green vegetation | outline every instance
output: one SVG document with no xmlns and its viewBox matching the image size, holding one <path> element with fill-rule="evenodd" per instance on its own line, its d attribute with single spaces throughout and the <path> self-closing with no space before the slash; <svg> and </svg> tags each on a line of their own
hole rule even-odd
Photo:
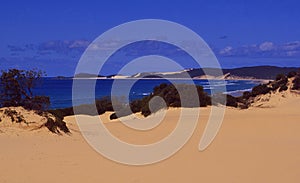
<svg viewBox="0 0 300 183">
<path fill-rule="evenodd" d="M 37 70 L 27 70 L 29 71 L 14 69 L 10 69 L 7 71 L 2 71 L 0 78 L 0 107 L 16 107 L 20 106 L 28 110 L 33 110 L 38 114 L 47 118 L 47 121 L 45 125 L 50 131 L 55 133 L 60 132 L 56 129 L 60 129 L 65 133 L 69 132 L 65 122 L 63 121 L 63 117 L 54 115 L 54 120 L 46 111 L 50 104 L 50 98 L 47 96 L 35 96 L 32 89 L 38 85 L 41 78 L 46 74 L 41 71 Z M 21 122 L 27 123 L 24 119 L 23 115 L 14 110 L 10 109 L 5 109 L 4 113 L 11 118 L 12 122 L 22 123 Z"/>
<path fill-rule="evenodd" d="M 20 123 L 25 122 L 23 123 L 27 123 L 25 120 L 23 115 L 19 113 L 15 110 L 5 109 L 4 112 L 4 114 L 10 117 L 12 122 Z"/>
<path fill-rule="evenodd" d="M 286 74 L 278 74 L 276 77 L 275 81 L 270 81 L 269 83 L 265 84 L 261 84 L 257 86 L 254 87 L 251 92 L 245 92 L 244 91 L 243 96 L 239 97 L 236 98 L 236 103 L 237 101 L 239 107 L 242 108 L 248 108 L 253 101 L 254 97 L 261 95 L 263 95 L 274 92 L 278 91 L 279 92 L 285 91 L 289 89 L 288 84 L 289 78 L 293 80 L 292 81 L 293 85 L 291 86 L 291 90 L 300 90 L 300 73 L 299 73 L 295 71 L 292 71 Z"/>
<path fill-rule="evenodd" d="M 252 97 L 254 97 L 258 95 L 262 95 L 261 94 L 263 95 L 268 93 L 273 89 L 266 84 L 260 84 L 257 86 L 253 87 L 251 94 Z"/>
<path fill-rule="evenodd" d="M 295 75 L 295 79 L 293 81 L 293 85 L 292 89 L 295 90 L 300 90 L 300 75 L 299 73 L 296 77 Z"/>
<path fill-rule="evenodd" d="M 289 78 L 295 77 L 298 73 L 296 71 L 292 71 L 288 73 L 287 76 Z"/>
<path fill-rule="evenodd" d="M 58 134 L 60 133 L 59 130 L 63 131 L 65 133 L 70 133 L 70 132 L 67 126 L 66 127 L 66 123 L 63 120 L 63 118 L 59 118 L 55 117 L 55 119 L 48 117 L 46 122 L 45 125 L 51 132 Z"/>
<path fill-rule="evenodd" d="M 211 104 L 211 98 L 204 91 L 202 86 L 198 86 L 182 84 L 178 85 L 166 84 L 162 84 L 155 87 L 150 95 L 138 100 L 133 101 L 128 104 L 121 102 L 117 99 L 114 99 L 114 108 L 113 108 L 111 99 L 108 97 L 104 97 L 95 101 L 95 104 L 86 104 L 75 107 L 83 114 L 92 115 L 97 115 L 105 113 L 107 111 L 115 111 L 115 113 L 110 116 L 110 119 L 115 119 L 119 117 L 130 115 L 133 111 L 133 113 L 141 112 L 145 116 L 149 116 L 152 112 L 156 112 L 161 109 L 165 107 L 199 107 L 199 102 L 201 107 L 204 107 Z M 61 118 L 65 116 L 74 115 L 73 106 L 68 108 L 50 110 L 47 111 Z M 149 103 L 153 98 L 158 96 L 162 98 L 166 103 L 165 105 L 161 103 L 156 103 L 156 105 L 152 105 L 151 111 L 150 108 Z M 178 91 L 179 89 L 184 96 L 189 96 L 184 100 L 187 102 L 183 106 L 180 101 L 180 96 Z M 189 94 L 195 88 L 199 95 L 198 101 Z M 97 111 L 93 111 L 96 104 Z"/>
<path fill-rule="evenodd" d="M 49 107 L 50 103 L 49 97 L 45 96 L 35 96 L 32 91 L 32 90 L 38 83 L 41 78 L 44 74 L 43 72 L 35 70 L 31 70 L 27 71 L 23 70 L 11 69 L 7 71 L 2 71 L 0 78 L 1 87 L 0 94 L 0 103 L 1 107 L 12 107 L 21 106 L 27 109 L 32 110 L 45 110 Z"/>
<path fill-rule="evenodd" d="M 279 91 L 283 91 L 288 89 L 287 86 L 288 81 L 288 77 L 283 74 L 279 74 L 276 76 L 276 80 L 267 84 L 261 84 L 257 86 L 256 86 L 252 89 L 251 96 L 254 97 L 258 96 L 259 95 L 263 95 L 269 93 L 271 93 L 273 91 L 277 91 L 279 88 Z M 248 94 L 247 92 L 246 96 Z"/>
<path fill-rule="evenodd" d="M 111 100 L 109 97 L 104 97 L 100 99 L 96 99 L 95 104 L 86 104 L 78 106 L 74 106 L 79 110 L 76 111 L 82 112 L 79 114 L 96 115 L 97 115 L 105 113 L 107 111 L 114 111 Z M 73 107 L 70 107 L 66 108 L 49 110 L 47 111 L 61 118 L 65 117 L 66 116 L 74 115 L 74 112 Z M 121 102 L 117 103 L 116 101 L 117 105 L 115 106 L 118 110 L 118 108 L 124 108 L 122 107 L 126 104 L 122 104 Z M 96 104 L 96 113 L 92 112 Z"/>
<path fill-rule="evenodd" d="M 211 105 L 211 99 L 209 95 L 204 91 L 202 86 L 197 86 L 184 84 L 180 84 L 176 85 L 163 83 L 158 86 L 154 87 L 153 91 L 150 95 L 143 98 L 139 100 L 136 100 L 132 102 L 127 106 L 120 110 L 110 116 L 110 119 L 114 119 L 131 114 L 131 110 L 133 113 L 140 112 L 146 117 L 152 113 L 156 112 L 165 107 L 200 107 L 206 107 L 207 105 Z M 150 110 L 150 101 L 155 97 L 160 97 L 164 100 L 165 104 L 159 102 L 152 106 Z M 198 99 L 193 96 L 191 94 L 195 88 L 198 95 Z M 184 105 L 181 101 L 181 97 L 184 97 Z M 182 96 L 179 95 L 182 94 Z"/>
</svg>

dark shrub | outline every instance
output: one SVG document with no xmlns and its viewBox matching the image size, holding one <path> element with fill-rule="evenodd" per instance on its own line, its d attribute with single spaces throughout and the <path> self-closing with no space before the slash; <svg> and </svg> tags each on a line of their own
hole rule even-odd
<svg viewBox="0 0 300 183">
<path fill-rule="evenodd" d="M 258 96 L 256 95 L 266 94 L 270 92 L 271 91 L 271 87 L 270 89 L 266 84 L 261 84 L 257 86 L 256 86 L 253 88 L 251 93 L 253 97 Z"/>
<path fill-rule="evenodd" d="M 279 82 L 274 82 L 270 85 L 272 86 L 271 90 L 274 91 L 275 91 L 282 86 L 281 85 Z"/>
<path fill-rule="evenodd" d="M 11 107 L 22 106 L 27 109 L 32 110 L 38 110 L 42 111 L 46 109 L 50 104 L 49 97 L 43 96 L 35 96 L 33 93 L 33 88 L 37 85 L 41 78 L 41 77 L 45 75 L 42 71 L 34 70 L 29 70 L 29 71 L 14 69 L 10 69 L 7 71 L 2 71 L 0 78 L 0 83 L 1 87 L 0 90 L 0 107 Z"/>
<path fill-rule="evenodd" d="M 151 112 L 148 105 L 144 105 L 146 106 L 143 106 L 141 110 L 141 114 L 146 117 L 150 115 L 151 113 Z"/>
<path fill-rule="evenodd" d="M 284 89 L 285 89 L 288 82 L 288 78 L 285 76 L 281 74 L 279 74 L 278 76 L 277 74 L 276 81 L 273 81 L 271 84 L 272 87 L 271 88 L 272 91 L 276 91 L 278 88 L 281 92 L 283 88 Z"/>
<path fill-rule="evenodd" d="M 283 74 L 278 74 L 276 77 L 276 81 L 282 80 L 286 78 L 287 77 Z"/>
<path fill-rule="evenodd" d="M 31 110 L 43 111 L 48 109 L 50 104 L 50 98 L 47 96 L 35 96 L 31 99 L 25 99 L 23 103 L 23 107 L 26 109 Z"/>
<path fill-rule="evenodd" d="M 74 115 L 73 107 L 69 107 L 69 108 L 58 109 L 50 110 L 47 111 L 57 117 L 62 118 L 66 117 L 64 116 L 69 116 Z"/>
<path fill-rule="evenodd" d="M 77 110 L 81 112 L 80 114 L 93 115 L 97 115 L 105 113 L 107 111 L 114 111 L 113 106 L 112 108 L 112 103 L 109 97 L 104 97 L 100 99 L 96 99 L 95 104 L 84 104 L 79 106 L 75 106 Z M 52 110 L 48 110 L 48 112 L 52 113 L 52 114 L 61 118 L 65 117 L 66 116 L 74 115 L 74 112 L 73 107 L 67 107 L 69 108 L 56 109 Z M 116 101 L 115 103 L 116 105 L 116 109 L 114 110 L 119 110 L 123 108 L 124 104 L 121 103 Z M 94 111 L 94 108 L 96 104 L 96 110 L 98 111 Z"/>
<path fill-rule="evenodd" d="M 296 71 L 292 71 L 288 73 L 287 77 L 290 78 L 294 77 L 298 74 L 297 73 Z"/>
<path fill-rule="evenodd" d="M 249 99 L 251 96 L 251 92 L 247 91 L 245 92 L 243 92 L 242 98 L 247 99 Z"/>
<path fill-rule="evenodd" d="M 10 117 L 12 122 L 20 123 L 22 122 L 27 123 L 25 120 L 24 116 L 16 111 L 16 110 L 9 109 L 5 109 L 4 114 Z"/>
<path fill-rule="evenodd" d="M 163 83 L 159 85 L 155 87 L 154 86 L 153 93 L 155 95 L 162 93 L 160 92 L 163 91 L 165 88 L 170 87 L 168 88 L 173 87 L 174 87 L 174 86 L 170 84 Z"/>
<path fill-rule="evenodd" d="M 69 132 L 65 122 L 61 121 L 63 120 L 64 112 L 56 111 L 52 111 L 55 118 L 54 120 L 42 111 L 47 110 L 50 104 L 50 98 L 46 96 L 36 96 L 33 92 L 33 88 L 37 85 L 41 78 L 45 75 L 42 71 L 34 70 L 30 70 L 28 71 L 15 69 L 11 69 L 7 71 L 3 71 L 0 77 L 0 86 L 1 84 L 0 93 L 0 107 L 14 107 L 21 106 L 28 110 L 33 110 L 39 115 L 41 115 L 47 118 L 47 121 L 45 125 L 51 132 L 57 133 L 57 127 L 64 132 Z M 19 113 L 14 110 L 6 110 L 5 113 L 10 117 L 13 122 L 21 123 L 22 122 L 27 123 L 23 115 Z"/>
<path fill-rule="evenodd" d="M 51 119 L 53 118 L 47 117 L 47 123 L 46 121 L 45 125 L 51 132 L 56 133 L 60 133 L 59 130 L 63 131 L 64 133 L 68 133 L 70 132 L 64 121 L 61 120 L 63 119 L 57 118 L 55 120 Z"/>
<path fill-rule="evenodd" d="M 215 94 L 213 98 L 212 104 L 214 105 L 218 105 L 219 104 L 233 107 L 237 107 L 238 105 L 238 98 L 232 96 L 227 94 Z"/>
<path fill-rule="evenodd" d="M 210 97 L 203 91 L 203 87 L 201 86 L 196 86 L 196 89 L 198 94 L 198 98 L 196 99 L 191 96 L 191 93 L 194 88 L 195 90 L 195 86 L 193 85 L 179 84 L 175 86 L 171 84 L 162 84 L 154 88 L 152 95 L 151 94 L 146 103 L 150 101 L 154 96 L 158 96 L 162 97 L 165 101 L 167 106 L 178 107 L 197 107 L 197 101 L 200 102 L 200 106 L 202 107 L 206 106 L 210 104 Z M 184 97 L 184 101 L 186 101 L 185 106 L 182 106 L 180 97 L 183 97 Z M 182 96 L 179 94 L 178 90 L 181 92 Z M 145 107 L 144 110 L 146 110 Z"/>
<path fill-rule="evenodd" d="M 130 103 L 129 105 L 133 113 L 140 112 L 145 116 L 148 116 L 152 113 L 149 107 L 149 103 L 155 96 L 161 97 L 165 101 L 166 107 L 200 107 L 204 107 L 211 104 L 211 98 L 204 91 L 202 86 L 196 86 L 196 92 L 195 89 L 195 85 L 181 84 L 176 85 L 164 83 L 154 87 L 153 91 L 150 96 L 147 96 L 139 100 L 136 100 Z M 112 120 L 125 115 L 129 115 L 127 109 L 123 109 L 111 115 L 110 117 Z M 162 103 L 158 103 L 151 107 L 153 113 L 165 107 Z M 194 98 L 191 94 L 192 90 L 193 91 L 198 93 L 198 98 Z M 182 105 L 181 98 L 182 96 L 186 103 Z M 179 90 L 182 95 L 180 97 Z"/>
<path fill-rule="evenodd" d="M 280 87 L 279 92 L 284 91 L 285 91 L 289 88 L 285 85 L 284 85 Z"/>
<path fill-rule="evenodd" d="M 143 104 L 142 100 L 136 100 L 130 103 L 130 107 L 133 113 L 140 112 L 142 108 Z"/>
<path fill-rule="evenodd" d="M 118 119 L 118 117 L 116 113 L 114 113 L 110 115 L 110 120 L 117 119 Z M 120 115 L 120 117 L 121 117 L 121 116 Z"/>
<path fill-rule="evenodd" d="M 298 74 L 298 77 L 297 75 L 293 81 L 293 85 L 292 89 L 295 90 L 300 90 L 300 77 Z"/>
<path fill-rule="evenodd" d="M 226 106 L 237 107 L 238 107 L 238 99 L 237 98 L 230 95 L 226 95 L 227 99 L 226 104 Z"/>
</svg>

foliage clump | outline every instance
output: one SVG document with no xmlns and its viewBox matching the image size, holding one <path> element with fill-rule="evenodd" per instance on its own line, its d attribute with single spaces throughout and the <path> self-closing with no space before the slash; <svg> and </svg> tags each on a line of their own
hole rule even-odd
<svg viewBox="0 0 300 183">
<path fill-rule="evenodd" d="M 293 81 L 293 85 L 292 90 L 300 90 L 300 75 L 299 73 L 296 77 L 295 75 L 295 79 Z"/>
<path fill-rule="evenodd" d="M 15 110 L 7 109 L 5 109 L 4 112 L 4 114 L 8 116 L 9 118 L 10 116 L 11 121 L 14 122 L 19 123 L 23 123 L 21 122 L 27 123 L 23 115 L 19 113 Z"/>
<path fill-rule="evenodd" d="M 34 95 L 33 90 L 37 85 L 41 79 L 44 75 L 43 71 L 33 70 L 28 71 L 15 69 L 10 69 L 7 71 L 2 71 L 0 78 L 0 107 L 14 107 L 21 106 L 26 109 L 33 110 L 44 110 L 48 108 L 50 104 L 50 98 L 47 96 L 38 96 Z"/>
<path fill-rule="evenodd" d="M 34 95 L 33 89 L 38 85 L 45 73 L 39 70 L 26 70 L 10 69 L 7 71 L 2 71 L 0 78 L 0 107 L 22 107 L 27 110 L 32 110 L 36 112 L 36 114 L 46 117 L 47 121 L 44 125 L 52 132 L 57 134 L 59 128 L 66 133 L 70 131 L 69 130 L 65 123 L 62 116 L 57 116 L 51 117 L 46 111 L 50 105 L 50 99 L 48 96 L 44 96 Z M 27 123 L 23 115 L 15 110 L 11 109 L 5 109 L 4 114 L 10 117 L 12 122 L 22 123 Z"/>
<path fill-rule="evenodd" d="M 65 122 L 64 123 L 63 118 L 55 116 L 54 119 L 50 117 L 47 117 L 47 122 L 43 125 L 45 126 L 52 132 L 58 134 L 60 133 L 60 130 L 64 132 L 65 133 L 70 133 L 70 131 L 67 126 Z"/>
<path fill-rule="evenodd" d="M 96 99 L 95 104 L 85 104 L 77 106 L 74 107 L 78 109 L 76 110 L 81 113 L 78 114 L 95 115 L 100 115 L 106 112 L 107 111 L 112 111 L 117 110 L 121 108 L 123 108 L 124 104 L 120 102 L 115 102 L 116 104 L 115 109 L 113 108 L 112 101 L 109 97 L 104 97 L 100 99 Z M 70 116 L 75 114 L 74 113 L 73 107 L 68 107 L 66 108 L 56 109 L 48 110 L 50 113 L 58 117 L 62 118 L 66 116 Z M 96 105 L 96 111 L 94 111 L 95 107 Z"/>
<path fill-rule="evenodd" d="M 295 76 L 299 74 L 295 71 L 292 71 L 288 73 L 287 76 L 289 78 L 295 77 Z"/>
<path fill-rule="evenodd" d="M 211 105 L 211 97 L 204 91 L 202 86 L 197 86 L 185 84 L 176 84 L 178 85 L 162 83 L 154 88 L 152 92 L 149 96 L 144 97 L 144 98 L 133 101 L 127 106 L 120 110 L 110 116 L 110 119 L 116 119 L 116 118 L 128 115 L 132 113 L 141 112 L 145 117 L 150 115 L 152 113 L 156 112 L 165 107 L 206 107 L 207 105 Z M 156 97 L 160 97 L 165 103 L 158 102 L 151 106 L 151 100 Z M 194 97 L 191 93 L 195 91 L 199 98 L 194 98 Z M 181 101 L 182 96 L 185 98 Z M 184 103 L 181 102 L 184 101 Z"/>
</svg>

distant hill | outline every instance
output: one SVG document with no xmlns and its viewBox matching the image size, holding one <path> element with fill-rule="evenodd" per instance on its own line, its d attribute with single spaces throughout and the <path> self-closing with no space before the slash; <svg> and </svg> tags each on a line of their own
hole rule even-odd
<svg viewBox="0 0 300 183">
<path fill-rule="evenodd" d="M 243 77 L 253 77 L 259 79 L 275 79 L 278 74 L 282 74 L 287 75 L 289 72 L 294 71 L 298 71 L 300 68 L 292 67 L 284 67 L 266 66 L 257 66 L 255 67 L 245 67 L 233 69 L 224 69 L 223 71 L 225 75 L 225 73 L 229 73 L 232 75 Z"/>
<path fill-rule="evenodd" d="M 83 73 L 79 73 L 75 75 L 75 78 L 91 78 L 98 77 L 102 77 L 104 76 L 94 75 L 96 74 Z"/>
<path fill-rule="evenodd" d="M 219 75 L 219 69 L 213 68 L 207 68 L 203 69 L 208 72 L 211 77 L 209 78 L 224 78 L 224 75 L 229 76 L 232 78 L 243 78 L 266 79 L 275 79 L 276 75 L 281 74 L 285 75 L 292 71 L 299 71 L 300 68 L 294 67 L 287 67 L 265 66 L 255 66 L 253 67 L 245 67 L 229 69 L 223 69 L 223 75 Z M 149 72 L 137 73 L 131 76 L 127 76 L 130 78 L 187 78 L 187 73 L 193 78 L 202 78 L 205 74 L 202 68 L 196 68 L 194 69 L 188 69 L 180 71 L 174 72 Z M 116 78 L 120 75 L 111 75 L 107 76 L 97 75 L 86 73 L 80 73 L 75 76 L 77 78 L 93 78 L 97 77 L 106 78 Z M 127 77 L 126 75 L 121 77 Z"/>
<path fill-rule="evenodd" d="M 85 73 L 79 73 L 75 75 L 75 78 L 94 78 L 98 77 L 103 78 L 111 78 L 115 76 L 116 75 L 110 75 L 106 76 L 93 74 Z"/>
<path fill-rule="evenodd" d="M 300 68 L 294 67 L 287 67 L 265 66 L 255 66 L 253 67 L 245 67 L 229 69 L 223 69 L 223 73 L 224 75 L 230 73 L 231 76 L 234 76 L 242 78 L 268 79 L 275 79 L 276 75 L 279 74 L 285 74 L 285 75 L 292 71 L 296 71 L 300 70 Z M 203 69 L 197 68 L 198 69 L 193 69 L 185 70 L 186 72 L 182 71 L 176 72 L 152 72 L 138 73 L 132 76 L 132 77 L 137 78 L 155 78 L 159 77 L 174 78 L 184 78 L 185 74 L 188 73 L 192 78 L 197 77 L 199 77 L 205 75 Z M 211 76 L 218 77 L 223 77 L 218 74 L 218 69 L 214 68 L 205 68 L 204 70 L 208 71 L 209 72 Z"/>
</svg>

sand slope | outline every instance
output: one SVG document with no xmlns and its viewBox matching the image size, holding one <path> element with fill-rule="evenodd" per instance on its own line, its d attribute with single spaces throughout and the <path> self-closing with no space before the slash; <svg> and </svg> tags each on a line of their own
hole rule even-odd
<svg viewBox="0 0 300 183">
<path fill-rule="evenodd" d="M 253 107 L 246 110 L 241 110 L 230 108 L 226 110 L 225 118 L 220 131 L 213 143 L 203 152 L 199 152 L 197 148 L 211 108 L 201 108 L 201 116 L 196 130 L 189 142 L 177 154 L 162 162 L 147 166 L 129 166 L 116 163 L 108 160 L 94 151 L 81 136 L 74 121 L 74 117 L 66 117 L 67 121 L 72 133 L 71 135 L 58 136 L 45 131 L 38 133 L 15 133 L 18 135 L 9 135 L 0 132 L 0 182 L 70 182 L 74 183 L 89 182 L 130 182 L 134 183 L 143 182 L 210 182 L 251 183 L 280 182 L 298 183 L 300 179 L 300 116 L 299 110 L 300 104 L 300 97 L 293 95 L 272 97 L 271 105 Z M 163 123 L 151 131 L 139 132 L 129 129 L 117 121 L 109 122 L 107 113 L 101 116 L 109 130 L 119 138 L 130 143 L 144 144 L 157 141 L 162 138 L 172 130 L 180 109 L 169 109 Z"/>
</svg>

